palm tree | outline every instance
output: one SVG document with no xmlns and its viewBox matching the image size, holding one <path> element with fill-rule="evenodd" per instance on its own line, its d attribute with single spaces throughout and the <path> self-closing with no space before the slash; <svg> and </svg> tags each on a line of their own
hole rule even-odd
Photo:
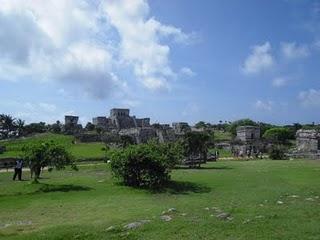
<svg viewBox="0 0 320 240">
<path fill-rule="evenodd" d="M 15 120 L 11 115 L 1 114 L 0 117 L 0 129 L 2 130 L 2 134 L 3 134 L 5 138 L 8 138 L 10 132 L 14 131 L 16 127 L 15 126 Z"/>
<path fill-rule="evenodd" d="M 24 129 L 25 123 L 25 121 L 21 119 L 17 119 L 15 123 L 18 133 L 19 138 L 22 134 Z"/>
</svg>

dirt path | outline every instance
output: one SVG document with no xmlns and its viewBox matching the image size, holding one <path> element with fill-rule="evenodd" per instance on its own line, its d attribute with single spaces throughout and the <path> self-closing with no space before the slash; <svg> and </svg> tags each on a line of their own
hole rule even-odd
<svg viewBox="0 0 320 240">
<path fill-rule="evenodd" d="M 93 166 L 105 164 L 107 163 L 88 163 L 86 164 L 80 164 L 76 165 L 79 167 L 84 166 Z M 11 168 L 7 169 L 0 169 L 0 173 L 5 173 L 10 172 L 10 173 L 14 172 L 14 168 Z M 28 168 L 23 168 L 22 171 L 25 172 L 30 172 L 30 169 Z M 42 170 L 48 170 L 48 168 L 46 167 Z"/>
</svg>

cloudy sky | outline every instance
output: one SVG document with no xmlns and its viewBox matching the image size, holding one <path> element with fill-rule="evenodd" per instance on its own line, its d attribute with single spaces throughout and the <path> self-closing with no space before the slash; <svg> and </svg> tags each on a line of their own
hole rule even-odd
<svg viewBox="0 0 320 240">
<path fill-rule="evenodd" d="M 192 123 L 202 120 L 212 122 L 237 119 L 246 117 L 274 123 L 319 122 L 320 112 L 320 0 L 214 0 L 45 0 L 0 0 L 0 112 L 12 114 L 29 122 L 62 120 L 65 114 L 78 114 L 83 124 L 95 116 L 108 115 L 109 109 L 115 107 L 129 107 L 133 116 L 151 117 L 153 122 L 188 121 Z"/>
</svg>

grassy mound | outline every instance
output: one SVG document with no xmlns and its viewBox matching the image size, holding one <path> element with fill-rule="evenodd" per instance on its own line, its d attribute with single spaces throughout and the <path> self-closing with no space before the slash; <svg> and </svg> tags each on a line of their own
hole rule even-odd
<svg viewBox="0 0 320 240">
<path fill-rule="evenodd" d="M 45 133 L 43 134 L 38 134 L 34 136 L 25 138 L 18 139 L 14 140 L 0 141 L 0 144 L 6 146 L 7 151 L 0 155 L 0 159 L 8 157 L 17 157 L 21 156 L 23 146 L 30 144 L 43 142 L 50 141 L 60 144 L 64 146 L 69 150 L 72 155 L 76 157 L 77 160 L 96 159 L 104 157 L 104 152 L 102 149 L 105 145 L 102 143 L 79 143 L 73 144 L 74 138 L 73 136 L 69 136 L 60 134 Z"/>
</svg>

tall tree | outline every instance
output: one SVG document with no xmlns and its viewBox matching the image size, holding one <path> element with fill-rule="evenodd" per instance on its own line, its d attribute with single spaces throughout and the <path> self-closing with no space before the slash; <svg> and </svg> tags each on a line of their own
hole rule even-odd
<svg viewBox="0 0 320 240">
<path fill-rule="evenodd" d="M 11 115 L 1 114 L 0 117 L 0 129 L 2 133 L 4 136 L 4 138 L 8 138 L 8 137 L 10 133 L 11 132 L 16 130 L 15 121 L 15 120 Z"/>
</svg>

